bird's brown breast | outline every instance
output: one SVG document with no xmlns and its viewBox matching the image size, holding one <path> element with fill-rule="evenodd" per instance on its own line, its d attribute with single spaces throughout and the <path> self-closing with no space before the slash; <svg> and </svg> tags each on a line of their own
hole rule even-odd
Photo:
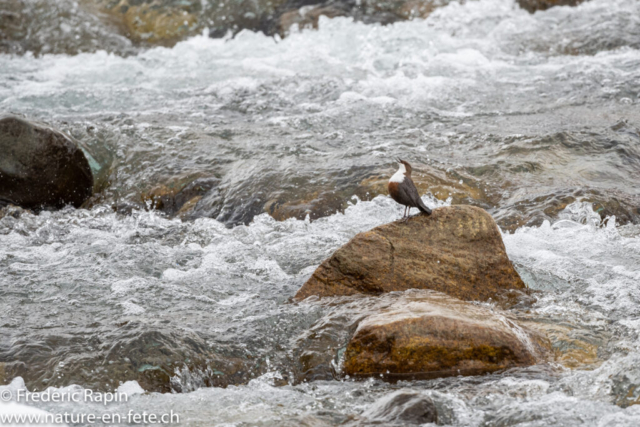
<svg viewBox="0 0 640 427">
<path fill-rule="evenodd" d="M 405 206 L 418 207 L 418 204 L 412 196 L 412 193 L 416 195 L 414 196 L 419 198 L 417 190 L 409 177 L 402 182 L 401 183 L 393 182 L 389 182 L 388 187 L 389 193 L 392 198 L 398 203 Z"/>
<path fill-rule="evenodd" d="M 388 191 L 390 196 L 396 201 L 400 203 L 400 197 L 399 186 L 400 184 L 396 182 L 389 182 L 388 185 Z"/>
</svg>

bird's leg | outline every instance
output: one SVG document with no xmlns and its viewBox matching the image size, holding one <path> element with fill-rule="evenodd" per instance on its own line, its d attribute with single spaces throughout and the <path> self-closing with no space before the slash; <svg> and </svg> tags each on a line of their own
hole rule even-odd
<svg viewBox="0 0 640 427">
<path fill-rule="evenodd" d="M 405 218 L 407 214 L 407 207 L 406 205 L 404 210 L 403 217 L 401 218 Z"/>
<path fill-rule="evenodd" d="M 411 207 L 409 206 L 408 205 L 405 209 L 405 215 L 404 220 L 405 224 L 409 220 L 410 216 L 409 217 Z M 408 209 L 408 213 L 407 211 Z"/>
</svg>

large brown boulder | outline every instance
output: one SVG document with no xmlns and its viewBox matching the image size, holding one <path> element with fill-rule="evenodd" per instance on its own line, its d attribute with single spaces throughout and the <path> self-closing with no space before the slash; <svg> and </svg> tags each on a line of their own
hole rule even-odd
<svg viewBox="0 0 640 427">
<path fill-rule="evenodd" d="M 526 287 L 508 258 L 499 230 L 491 216 L 482 209 L 470 206 L 453 206 L 435 209 L 430 216 L 421 215 L 412 217 L 406 222 L 400 220 L 357 235 L 321 264 L 296 295 L 296 300 L 313 296 L 327 296 L 350 295 L 358 293 L 375 294 L 412 289 L 430 289 L 442 292 L 461 299 L 485 301 L 506 289 L 522 289 Z"/>
<path fill-rule="evenodd" d="M 0 205 L 9 203 L 30 209 L 61 208 L 67 204 L 78 208 L 91 196 L 93 188 L 93 177 L 87 158 L 74 141 L 56 130 L 15 117 L 0 118 L 0 188 Z"/>
<path fill-rule="evenodd" d="M 410 291 L 387 308 L 362 320 L 345 351 L 344 373 L 351 376 L 381 376 L 391 379 L 407 378 L 424 379 L 460 375 L 478 375 L 514 367 L 533 365 L 550 357 L 550 346 L 546 338 L 517 324 L 504 313 L 484 306 L 467 303 L 437 292 Z"/>
</svg>

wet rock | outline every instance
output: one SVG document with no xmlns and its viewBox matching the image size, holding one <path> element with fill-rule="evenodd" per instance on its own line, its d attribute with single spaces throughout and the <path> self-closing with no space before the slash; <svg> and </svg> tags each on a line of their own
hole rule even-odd
<svg viewBox="0 0 640 427">
<path fill-rule="evenodd" d="M 287 6 L 287 0 L 238 0 L 231 2 L 211 2 L 204 12 L 204 18 L 206 21 L 212 37 L 220 37 L 230 32 L 235 34 L 244 29 L 255 31 L 260 31 L 269 35 L 275 34 L 274 30 L 279 15 L 291 8 Z"/>
<path fill-rule="evenodd" d="M 191 177 L 181 177 L 170 181 L 168 185 L 160 185 L 153 188 L 150 191 L 143 193 L 141 197 L 143 202 L 153 209 L 159 210 L 171 216 L 175 215 L 184 218 L 189 218 L 192 214 L 197 204 L 202 198 L 207 193 L 215 190 L 220 183 L 220 179 L 213 177 L 203 177 L 194 179 Z"/>
<path fill-rule="evenodd" d="M 592 330 L 588 328 L 580 328 L 573 325 L 565 319 L 545 319 L 545 321 L 532 321 L 520 322 L 529 329 L 535 330 L 549 338 L 554 354 L 554 361 L 570 369 L 585 368 L 593 367 L 599 365 L 602 361 L 598 354 L 599 348 L 605 346 L 606 341 L 612 338 L 606 333 L 599 330 L 597 334 Z"/>
<path fill-rule="evenodd" d="M 261 194 L 237 194 L 228 186 L 224 188 L 220 187 L 214 187 L 199 199 L 189 214 L 189 218 L 196 218 L 203 217 L 214 218 L 230 227 L 240 224 L 247 224 L 251 222 L 255 216 L 264 213 L 263 206 L 264 201 Z"/>
<path fill-rule="evenodd" d="M 185 392 L 201 387 L 225 387 L 231 384 L 243 384 L 263 372 L 264 368 L 256 365 L 254 361 L 236 355 L 233 350 L 222 346 L 212 346 L 195 333 L 166 329 L 149 329 L 138 323 L 133 322 L 115 327 L 115 337 L 101 336 L 70 338 L 66 336 L 48 336 L 32 344 L 8 349 L 1 355 L 11 361 L 5 364 L 5 378 L 7 382 L 18 376 L 23 378 L 28 388 L 32 390 L 41 390 L 49 386 L 62 387 L 75 384 L 98 391 L 112 391 L 122 382 L 136 380 L 146 391 L 159 392 Z M 81 346 L 90 346 L 94 351 L 81 353 Z M 61 352 L 65 347 L 67 351 Z"/>
<path fill-rule="evenodd" d="M 134 45 L 156 45 L 169 46 L 207 30 L 212 37 L 222 37 L 229 33 L 235 34 L 243 30 L 259 31 L 269 35 L 279 34 L 284 37 L 296 28 L 317 28 L 320 16 L 331 18 L 344 16 L 366 23 L 389 24 L 395 22 L 426 17 L 438 7 L 448 4 L 449 0 L 244 0 L 222 2 L 206 2 L 199 0 L 59 0 L 55 2 L 42 0 L 10 0 L 0 3 L 0 52 L 23 54 L 28 51 L 36 53 L 62 53 L 73 54 L 103 50 L 125 55 L 136 52 Z M 557 5 L 576 5 L 582 0 L 518 0 L 521 6 L 531 12 Z"/>
<path fill-rule="evenodd" d="M 361 22 L 386 24 L 409 19 L 426 17 L 437 7 L 447 4 L 449 0 L 272 0 L 243 0 L 223 2 L 206 2 L 199 0 L 60 0 L 54 2 L 39 0 L 9 0 L 0 4 L 0 52 L 23 54 L 28 51 L 36 53 L 66 53 L 93 52 L 100 49 L 125 55 L 135 53 L 137 45 L 147 46 L 154 45 L 171 46 L 180 41 L 207 31 L 213 37 L 222 37 L 229 33 L 236 34 L 242 30 L 260 31 L 268 35 L 279 34 L 284 37 L 294 28 L 317 28 L 320 15 L 330 18 L 347 16 Z"/>
<path fill-rule="evenodd" d="M 585 0 L 518 0 L 518 4 L 524 9 L 532 13 L 538 10 L 545 10 L 551 7 L 558 6 L 575 6 L 583 2 Z"/>
<path fill-rule="evenodd" d="M 365 318 L 360 323 L 345 352 L 344 373 L 355 377 L 382 376 L 388 379 L 423 379 L 461 375 L 479 375 L 515 367 L 532 365 L 549 357 L 549 344 L 545 338 L 535 332 L 525 329 L 499 311 L 461 301 L 437 292 L 417 294 L 411 292 L 391 306 Z"/>
<path fill-rule="evenodd" d="M 257 1 L 245 0 L 222 2 L 202 2 L 198 0 L 97 0 L 105 11 L 124 28 L 125 34 L 136 43 L 171 45 L 190 36 L 197 35 L 207 28 L 211 37 L 222 37 L 229 33 L 235 34 L 242 30 L 260 31 L 268 35 L 279 34 L 284 37 L 294 28 L 317 28 L 320 15 L 330 18 L 341 16 L 348 16 L 362 22 L 388 24 L 393 22 L 426 16 L 437 7 L 450 2 L 446 0 L 368 0 L 364 1 L 344 0 L 261 0 Z"/>
<path fill-rule="evenodd" d="M 264 210 L 275 219 L 279 221 L 283 221 L 290 218 L 295 218 L 301 220 L 309 216 L 310 220 L 315 220 L 319 218 L 329 216 L 338 212 L 343 212 L 352 196 L 355 191 L 344 191 L 326 190 L 323 188 L 315 192 L 305 195 L 300 199 L 286 200 L 291 198 L 292 194 L 282 195 L 278 195 L 265 203 Z"/>
<path fill-rule="evenodd" d="M 574 204 L 589 204 L 601 223 L 604 224 L 610 217 L 615 216 L 617 224 L 637 223 L 640 219 L 640 211 L 632 197 L 612 191 L 607 194 L 598 190 L 590 189 L 586 190 L 582 189 L 572 190 L 555 189 L 544 194 L 536 193 L 535 189 L 523 187 L 510 195 L 505 191 L 505 200 L 492 211 L 497 222 L 504 231 L 512 232 L 523 226 L 538 227 L 545 221 L 555 222 L 558 218 L 562 218 L 564 211 Z M 578 219 L 578 222 L 584 223 L 584 220 Z"/>
<path fill-rule="evenodd" d="M 423 394 L 404 390 L 400 390 L 382 398 L 373 403 L 370 408 L 361 415 L 373 423 L 391 423 L 416 424 L 437 423 L 438 419 L 436 406 L 430 397 Z"/>
<path fill-rule="evenodd" d="M 321 264 L 296 295 L 295 299 L 302 299 L 313 295 L 320 296 L 350 295 L 358 293 L 375 294 L 412 289 L 430 289 L 440 291 L 461 299 L 485 301 L 508 289 L 524 289 L 525 285 L 507 257 L 498 227 L 488 213 L 479 208 L 468 206 L 453 206 L 436 209 L 431 216 L 414 216 L 406 222 L 397 221 L 357 235 Z"/>
<path fill-rule="evenodd" d="M 120 1 L 106 1 L 102 2 L 105 10 L 122 23 L 125 29 L 126 35 L 134 42 L 143 42 L 169 46 L 194 34 L 200 29 L 198 23 L 203 4 L 199 1 L 171 1 L 149 0 L 144 1 L 134 0 L 122 0 Z"/>
<path fill-rule="evenodd" d="M 92 123 L 81 122 L 79 123 L 65 123 L 64 132 L 78 143 L 89 163 L 93 177 L 94 184 L 93 191 L 94 195 L 103 198 L 112 190 L 112 185 L 118 181 L 118 162 L 117 155 L 119 140 L 118 136 L 103 127 Z M 96 202 L 101 203 L 97 199 Z"/>
<path fill-rule="evenodd" d="M 320 16 L 331 18 L 346 16 L 367 23 L 389 24 L 394 22 L 427 17 L 435 8 L 447 4 L 449 0 L 373 0 L 353 1 L 349 0 L 335 1 L 291 1 L 286 4 L 284 13 L 279 16 L 277 31 L 281 36 L 285 36 L 295 29 L 317 29 Z"/>
<path fill-rule="evenodd" d="M 638 368 L 639 359 L 637 355 L 632 353 L 625 358 L 617 360 L 613 366 L 609 366 L 607 370 L 608 384 L 604 386 L 611 395 L 615 404 L 622 408 L 626 408 L 636 405 L 640 405 L 640 371 Z"/>
<path fill-rule="evenodd" d="M 420 194 L 430 193 L 439 200 L 446 200 L 451 198 L 451 204 L 469 204 L 485 208 L 495 205 L 500 199 L 488 193 L 486 184 L 469 175 L 451 170 L 446 171 L 431 167 L 423 167 L 418 171 L 413 173 L 412 178 Z M 389 178 L 393 173 L 392 171 L 367 178 L 360 182 L 361 192 L 366 192 L 370 197 L 378 195 L 388 195 L 387 185 Z"/>
<path fill-rule="evenodd" d="M 279 17 L 278 28 L 278 33 L 283 37 L 289 34 L 293 30 L 312 29 L 318 29 L 318 24 L 320 16 L 325 16 L 328 18 L 334 18 L 340 16 L 347 16 L 350 10 L 338 4 L 324 4 L 316 6 L 306 6 L 299 9 L 286 12 Z"/>
<path fill-rule="evenodd" d="M 0 160 L 0 200 L 26 208 L 35 209 L 61 208 L 67 204 L 78 208 L 92 195 L 93 179 L 89 164 L 83 152 L 71 138 L 51 128 L 14 117 L 5 117 L 0 120 L 0 151 L 4 154 Z"/>
<path fill-rule="evenodd" d="M 354 18 L 367 22 L 374 20 L 383 24 L 416 18 L 425 18 L 436 8 L 448 4 L 451 0 L 365 0 L 358 4 L 354 14 Z"/>
<path fill-rule="evenodd" d="M 358 322 L 362 316 L 361 311 L 366 309 L 366 301 L 352 301 L 351 303 L 339 304 L 293 341 L 292 355 L 294 356 L 293 371 L 293 379 L 295 383 L 338 379 L 340 375 L 335 368 L 339 365 L 338 353 L 337 349 L 344 348 L 355 331 Z"/>
<path fill-rule="evenodd" d="M 123 24 L 128 37 L 137 43 L 170 46 L 185 38 L 200 34 L 206 29 L 212 37 L 221 37 L 229 33 L 235 34 L 244 29 L 274 34 L 268 29 L 273 27 L 280 13 L 284 11 L 283 7 L 287 0 L 245 0 L 222 2 L 205 2 L 198 0 L 98 0 L 104 11 Z"/>
<path fill-rule="evenodd" d="M 203 196 L 208 193 L 215 190 L 220 183 L 220 179 L 214 177 L 198 178 L 190 183 L 177 193 L 173 201 L 173 207 L 178 215 L 186 216 L 192 211 Z"/>
<path fill-rule="evenodd" d="M 37 55 L 49 53 L 54 54 L 76 54 L 80 52 L 93 52 L 100 50 L 122 54 L 127 54 L 135 52 L 131 42 L 121 34 L 117 24 L 101 17 L 93 0 L 74 1 L 70 0 L 5 0 L 0 3 L 0 53 L 22 54 L 32 52 Z"/>
<path fill-rule="evenodd" d="M 10 204 L 3 205 L 3 203 L 0 199 L 0 219 L 7 217 L 17 219 L 21 217 L 24 212 L 30 212 L 27 210 L 25 210 L 17 206 Z"/>
</svg>

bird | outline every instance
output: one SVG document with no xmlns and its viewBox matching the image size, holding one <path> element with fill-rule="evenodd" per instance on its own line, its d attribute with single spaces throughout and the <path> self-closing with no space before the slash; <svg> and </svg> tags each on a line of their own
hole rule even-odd
<svg viewBox="0 0 640 427">
<path fill-rule="evenodd" d="M 429 216 L 432 212 L 423 202 L 420 197 L 417 189 L 411 177 L 412 167 L 408 162 L 400 159 L 396 159 L 399 164 L 399 169 L 390 179 L 388 183 L 388 191 L 391 197 L 398 203 L 405 206 L 405 211 L 403 217 L 408 220 L 407 210 L 410 214 L 410 210 L 413 206 L 417 208 L 423 213 Z"/>
</svg>

